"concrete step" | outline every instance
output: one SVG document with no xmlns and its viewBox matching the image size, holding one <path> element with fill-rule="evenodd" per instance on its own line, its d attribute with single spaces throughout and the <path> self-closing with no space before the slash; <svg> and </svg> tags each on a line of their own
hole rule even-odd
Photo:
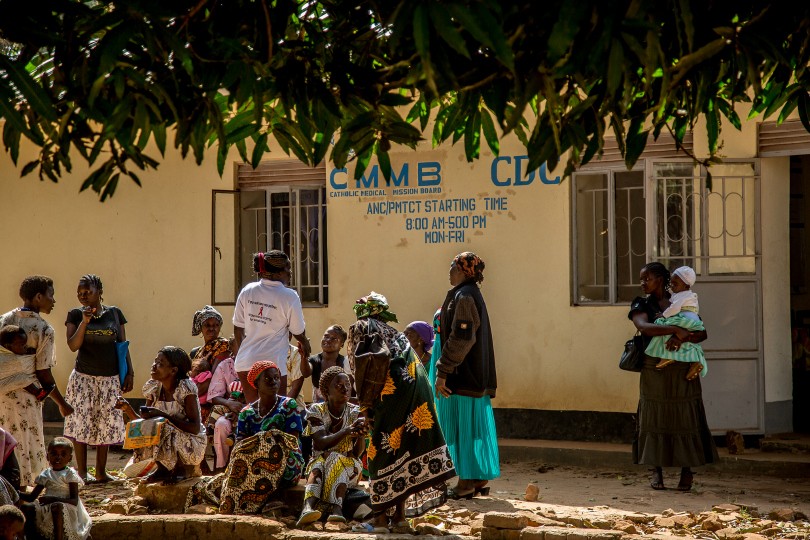
<svg viewBox="0 0 810 540">
<path fill-rule="evenodd" d="M 810 435 L 793 433 L 772 435 L 764 438 L 760 441 L 760 448 L 763 452 L 776 453 L 801 454 L 810 454 Z"/>
</svg>

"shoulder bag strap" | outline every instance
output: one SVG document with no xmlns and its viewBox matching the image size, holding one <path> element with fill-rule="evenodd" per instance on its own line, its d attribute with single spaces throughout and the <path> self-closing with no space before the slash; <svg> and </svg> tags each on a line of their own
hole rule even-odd
<svg viewBox="0 0 810 540">
<path fill-rule="evenodd" d="M 119 342 L 123 341 L 121 338 L 121 326 L 120 321 L 118 316 L 118 312 L 117 307 L 113 306 L 108 307 L 113 311 L 114 317 L 118 331 L 117 329 L 116 341 Z"/>
</svg>

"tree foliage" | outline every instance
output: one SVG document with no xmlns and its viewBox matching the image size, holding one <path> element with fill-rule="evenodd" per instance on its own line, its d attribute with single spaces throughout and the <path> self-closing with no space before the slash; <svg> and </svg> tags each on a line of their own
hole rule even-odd
<svg viewBox="0 0 810 540">
<path fill-rule="evenodd" d="M 565 175 L 600 153 L 606 134 L 615 134 L 628 167 L 637 160 L 650 136 L 670 131 L 679 143 L 700 118 L 706 122 L 711 159 L 716 154 L 722 117 L 739 129 L 741 122 L 734 104 L 753 100 L 751 115 L 777 116 L 780 123 L 795 110 L 810 131 L 810 4 L 748 0 L 729 2 L 674 0 L 365 0 L 344 1 L 248 0 L 0 0 L 0 115 L 4 120 L 2 142 L 16 164 L 22 137 L 39 147 L 39 155 L 21 170 L 55 181 L 72 167 L 71 157 L 81 156 L 92 168 L 81 188 L 98 191 L 102 200 L 114 193 L 122 174 L 141 184 L 136 171 L 158 168 L 159 158 L 144 151 L 151 141 L 163 156 L 169 144 L 201 163 L 206 147 L 216 145 L 220 175 L 229 149 L 235 146 L 244 160 L 257 166 L 273 137 L 284 151 L 313 166 L 329 157 L 339 168 L 354 160 L 358 177 L 375 154 L 385 175 L 391 174 L 388 153 L 393 144 L 415 146 L 425 135 L 436 144 L 462 141 L 468 161 L 478 158 L 482 140 L 497 154 L 501 134 L 514 132 L 526 147 L 531 170 L 546 161 L 551 168 L 565 157 Z"/>
</svg>

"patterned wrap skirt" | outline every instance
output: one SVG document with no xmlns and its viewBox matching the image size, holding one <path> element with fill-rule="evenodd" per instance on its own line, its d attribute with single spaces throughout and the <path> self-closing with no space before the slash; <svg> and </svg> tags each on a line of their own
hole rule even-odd
<svg viewBox="0 0 810 540">
<path fill-rule="evenodd" d="M 74 408 L 74 413 L 65 418 L 64 435 L 72 440 L 89 445 L 105 445 L 122 444 L 125 434 L 125 425 L 121 411 L 115 408 L 116 401 L 121 392 L 119 376 L 94 376 L 81 373 L 73 370 L 69 378 L 64 399 Z"/>
<path fill-rule="evenodd" d="M 423 366 L 411 349 L 407 348 L 404 355 L 391 360 L 389 373 L 379 401 L 371 410 L 373 417 L 371 440 L 367 448 L 372 504 L 374 512 L 387 512 L 400 503 L 405 503 L 405 515 L 409 517 L 418 516 L 446 502 L 446 490 L 444 482 L 456 475 L 452 459 L 437 419 L 431 387 Z"/>
<path fill-rule="evenodd" d="M 0 425 L 11 434 L 17 442 L 17 446 L 15 450 L 20 469 L 20 486 L 33 486 L 38 474 L 48 467 L 45 452 L 42 407 L 42 403 L 36 401 L 35 397 L 24 390 L 16 390 L 0 395 Z"/>
<path fill-rule="evenodd" d="M 271 429 L 246 438 L 236 444 L 232 450 L 231 459 L 225 472 L 200 480 L 190 489 L 185 503 L 186 509 L 197 504 L 206 503 L 217 505 L 221 514 L 259 514 L 271 497 L 279 490 L 294 486 L 300 478 L 304 464 L 300 449 L 299 439 L 295 436 L 275 429 Z"/>
<path fill-rule="evenodd" d="M 714 462 L 719 459 L 706 419 L 700 379 L 686 380 L 689 364 L 679 362 L 660 370 L 655 369 L 658 358 L 646 356 L 640 376 L 640 395 L 638 409 L 636 435 L 633 446 L 633 463 L 665 467 L 671 466 L 684 467 L 698 466 Z"/>
<path fill-rule="evenodd" d="M 307 469 L 307 474 L 311 475 L 313 471 L 320 471 L 318 482 L 305 485 L 304 500 L 313 497 L 330 505 L 343 505 L 343 498 L 337 496 L 337 489 L 342 484 L 346 485 L 347 490 L 358 485 L 363 467 L 362 463 L 356 457 L 344 455 L 338 452 L 325 452 L 311 460 Z"/>
</svg>

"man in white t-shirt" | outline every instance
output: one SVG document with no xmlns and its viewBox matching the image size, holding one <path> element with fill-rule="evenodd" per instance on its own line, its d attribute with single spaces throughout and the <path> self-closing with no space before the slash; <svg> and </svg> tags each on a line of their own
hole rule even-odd
<svg viewBox="0 0 810 540">
<path fill-rule="evenodd" d="M 257 399 L 259 393 L 247 382 L 247 376 L 254 363 L 260 360 L 270 360 L 277 364 L 281 377 L 278 393 L 283 395 L 287 387 L 286 376 L 286 363 L 290 333 L 297 339 L 304 357 L 308 357 L 312 349 L 306 336 L 302 306 L 298 294 L 287 286 L 291 276 L 291 262 L 283 251 L 275 250 L 254 255 L 254 270 L 261 279 L 245 286 L 239 294 L 233 315 L 234 333 L 238 352 L 235 361 L 235 368 L 242 383 L 247 403 L 251 403 Z"/>
</svg>

